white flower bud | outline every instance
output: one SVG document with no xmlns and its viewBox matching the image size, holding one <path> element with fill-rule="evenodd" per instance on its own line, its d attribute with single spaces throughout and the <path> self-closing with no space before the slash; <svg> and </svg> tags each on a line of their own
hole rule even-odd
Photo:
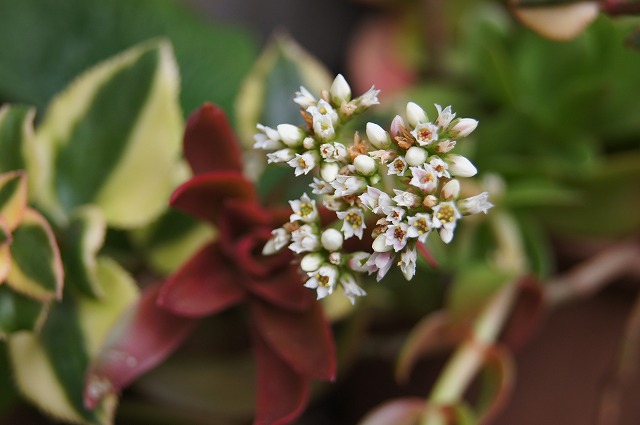
<svg viewBox="0 0 640 425">
<path fill-rule="evenodd" d="M 290 124 L 281 124 L 277 126 L 278 132 L 282 140 L 287 146 L 291 147 L 295 147 L 300 145 L 305 135 L 303 131 L 298 127 L 294 125 Z"/>
<path fill-rule="evenodd" d="M 369 253 L 363 251 L 359 251 L 352 254 L 348 261 L 348 265 L 351 270 L 358 272 L 364 272 L 368 271 L 368 269 L 365 264 L 366 264 L 370 257 Z"/>
<path fill-rule="evenodd" d="M 339 73 L 334 80 L 330 88 L 330 92 L 332 100 L 339 106 L 343 101 L 348 102 L 351 97 L 351 89 L 344 77 Z"/>
<path fill-rule="evenodd" d="M 474 119 L 468 118 L 463 118 L 455 120 L 453 126 L 450 130 L 450 136 L 456 138 L 460 138 L 468 136 L 478 125 L 478 121 Z"/>
<path fill-rule="evenodd" d="M 447 156 L 446 161 L 449 165 L 448 169 L 451 174 L 455 176 L 462 177 L 471 177 L 477 174 L 477 170 L 473 164 L 465 157 L 460 155 L 451 154 Z"/>
<path fill-rule="evenodd" d="M 366 126 L 366 131 L 367 137 L 370 143 L 379 149 L 386 149 L 390 144 L 390 139 L 386 131 L 382 127 L 377 124 L 370 122 L 368 122 Z"/>
<path fill-rule="evenodd" d="M 419 166 L 425 163 L 427 158 L 427 152 L 423 148 L 416 146 L 411 146 L 407 151 L 405 156 L 405 160 L 409 166 Z"/>
<path fill-rule="evenodd" d="M 446 183 L 442 189 L 441 195 L 446 201 L 450 201 L 458 198 L 460 191 L 460 185 L 458 180 L 454 179 Z"/>
<path fill-rule="evenodd" d="M 321 241 L 322 245 L 326 250 L 330 251 L 334 251 L 339 250 L 342 246 L 344 239 L 341 231 L 331 228 L 324 231 L 321 236 Z"/>
<path fill-rule="evenodd" d="M 381 234 L 377 237 L 376 238 L 372 244 L 372 249 L 376 252 L 387 252 L 392 250 L 394 246 L 386 244 L 387 238 L 385 233 Z"/>
<path fill-rule="evenodd" d="M 316 142 L 314 138 L 310 137 L 305 137 L 303 141 L 303 145 L 304 149 L 310 150 L 316 147 Z"/>
<path fill-rule="evenodd" d="M 340 165 L 335 162 L 323 162 L 320 168 L 321 177 L 324 181 L 329 183 L 333 182 L 336 178 L 340 169 Z"/>
<path fill-rule="evenodd" d="M 419 123 L 424 123 L 428 122 L 427 116 L 424 110 L 420 106 L 413 102 L 408 102 L 406 108 L 406 114 L 408 122 L 409 122 L 410 126 L 415 127 Z"/>
<path fill-rule="evenodd" d="M 300 264 L 301 269 L 305 272 L 312 272 L 317 270 L 320 268 L 324 261 L 323 255 L 316 253 L 311 253 L 306 255 L 301 259 Z"/>
<path fill-rule="evenodd" d="M 390 130 L 391 136 L 394 137 L 401 136 L 402 134 L 402 128 L 407 128 L 403 119 L 400 115 L 396 115 L 392 121 L 391 123 Z"/>
<path fill-rule="evenodd" d="M 354 160 L 354 165 L 357 171 L 363 175 L 367 176 L 371 175 L 375 172 L 377 168 L 376 161 L 368 155 L 358 155 Z"/>
</svg>

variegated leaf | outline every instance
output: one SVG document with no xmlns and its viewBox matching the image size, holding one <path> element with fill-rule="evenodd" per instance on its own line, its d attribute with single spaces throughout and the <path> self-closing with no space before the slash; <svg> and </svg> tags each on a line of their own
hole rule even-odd
<svg viewBox="0 0 640 425">
<path fill-rule="evenodd" d="M 27 208 L 20 226 L 14 230 L 10 247 L 11 257 L 11 263 L 7 280 L 7 284 L 19 292 L 42 301 L 48 301 L 55 298 L 61 299 L 64 279 L 61 257 L 54 235 L 46 219 L 39 213 L 33 209 Z"/>
<path fill-rule="evenodd" d="M 0 172 L 20 170 L 25 170 L 33 175 L 37 175 L 41 168 L 38 164 L 35 154 L 35 138 L 33 126 L 33 122 L 35 115 L 35 109 L 24 105 L 5 105 L 0 110 Z M 34 192 L 35 188 L 31 181 L 29 181 L 30 186 L 29 188 L 30 194 Z"/>
<path fill-rule="evenodd" d="M 139 45 L 91 69 L 80 77 L 52 101 L 37 135 L 41 156 L 47 160 L 39 184 L 38 200 L 56 219 L 65 221 L 77 207 L 88 204 L 96 204 L 103 210 L 108 224 L 117 227 L 133 227 L 149 222 L 163 211 L 174 186 L 182 127 L 182 117 L 178 102 L 179 75 L 171 46 L 167 41 L 154 41 Z"/>
<path fill-rule="evenodd" d="M 21 171 L 14 171 L 5 173 L 0 175 L 0 215 L 3 219 L 3 222 L 9 231 L 13 231 L 18 225 L 22 219 L 27 207 L 27 183 L 26 174 Z"/>
<path fill-rule="evenodd" d="M 48 303 L 44 303 L 25 296 L 13 290 L 5 284 L 0 287 L 0 340 L 5 339 L 11 334 L 19 331 L 26 330 L 30 331 L 37 330 L 41 325 L 45 317 L 48 310 Z"/>
</svg>

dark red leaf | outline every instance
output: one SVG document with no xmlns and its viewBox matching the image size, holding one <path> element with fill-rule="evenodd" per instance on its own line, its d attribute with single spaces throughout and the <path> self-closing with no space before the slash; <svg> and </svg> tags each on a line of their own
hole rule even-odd
<svg viewBox="0 0 640 425">
<path fill-rule="evenodd" d="M 196 175 L 212 171 L 229 171 L 242 172 L 242 160 L 240 146 L 223 110 L 212 104 L 206 103 L 192 114 L 187 123 L 184 136 L 184 155 Z"/>
<path fill-rule="evenodd" d="M 335 348 L 329 325 L 325 317 L 320 303 L 312 303 L 308 310 L 299 313 L 286 311 L 257 300 L 251 303 L 252 321 L 256 328 L 267 343 L 275 352 L 298 372 L 308 377 L 326 380 L 334 380 L 336 371 Z"/>
<path fill-rule="evenodd" d="M 532 276 L 527 276 L 520 279 L 518 283 L 518 294 L 514 306 L 511 310 L 511 314 L 501 335 L 501 341 L 511 349 L 516 350 L 523 346 L 535 332 L 540 324 L 546 306 L 542 289 L 540 283 Z"/>
<path fill-rule="evenodd" d="M 256 276 L 258 277 L 247 276 L 247 289 L 258 297 L 284 309 L 295 311 L 304 311 L 312 304 L 314 304 L 314 293 L 304 286 L 298 268 L 290 264 L 274 272 L 269 276 Z"/>
<path fill-rule="evenodd" d="M 161 362 L 173 352 L 193 330 L 198 321 L 193 319 L 176 316 L 157 306 L 156 299 L 161 285 L 157 284 L 149 287 L 142 293 L 138 301 L 127 314 L 122 317 L 112 330 L 96 359 L 87 372 L 84 393 L 84 401 L 87 408 L 95 408 L 106 393 L 116 393 L 140 376 Z"/>
<path fill-rule="evenodd" d="M 259 332 L 254 329 L 252 333 L 253 345 L 257 374 L 257 392 L 255 425 L 283 425 L 291 422 L 299 416 L 307 405 L 309 396 L 309 384 L 308 379 L 297 373 L 277 355 L 273 352 L 271 346 L 265 342 Z"/>
<path fill-rule="evenodd" d="M 216 223 L 224 203 L 230 199 L 240 199 L 249 200 L 258 198 L 254 186 L 241 173 L 229 172 L 215 172 L 203 174 L 194 177 L 176 189 L 172 195 L 170 202 L 172 206 L 205 221 Z"/>
<path fill-rule="evenodd" d="M 204 247 L 166 281 L 161 290 L 158 299 L 160 305 L 173 313 L 191 317 L 200 317 L 210 315 L 225 309 L 237 303 L 244 298 L 246 293 L 233 264 L 225 257 L 221 253 L 217 242 Z"/>
</svg>

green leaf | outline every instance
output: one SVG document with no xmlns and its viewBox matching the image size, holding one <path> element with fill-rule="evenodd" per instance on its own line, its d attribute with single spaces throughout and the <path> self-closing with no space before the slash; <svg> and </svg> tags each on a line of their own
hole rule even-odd
<svg viewBox="0 0 640 425">
<path fill-rule="evenodd" d="M 3 224 L 9 231 L 13 231 L 23 219 L 27 206 L 27 180 L 24 172 L 18 171 L 4 173 L 0 175 L 0 215 L 3 220 Z"/>
<path fill-rule="evenodd" d="M 26 330 L 32 331 L 38 329 L 42 323 L 47 313 L 47 304 L 33 299 L 14 291 L 6 285 L 0 285 L 0 340 L 15 332 Z"/>
<path fill-rule="evenodd" d="M 21 224 L 13 233 L 13 240 L 10 246 L 11 258 L 11 264 L 7 280 L 8 285 L 20 292 L 43 301 L 48 301 L 56 298 L 60 299 L 62 295 L 63 283 L 63 269 L 58 246 L 52 231 L 46 219 L 35 210 L 27 209 Z"/>
<path fill-rule="evenodd" d="M 106 230 L 105 220 L 99 208 L 90 206 L 78 210 L 65 229 L 65 242 L 62 254 L 64 265 L 66 282 L 88 297 L 99 298 L 105 294 L 97 276 L 97 263 L 96 256 L 104 241 Z"/>
<path fill-rule="evenodd" d="M 511 208 L 527 208 L 535 206 L 546 207 L 554 207 L 560 205 L 577 205 L 581 200 L 580 193 L 576 191 L 563 186 L 556 182 L 545 180 L 530 179 L 526 180 L 523 179 L 510 185 L 503 199 L 504 205 Z"/>
<path fill-rule="evenodd" d="M 176 183 L 178 154 L 182 129 L 181 114 L 177 103 L 178 85 L 178 74 L 171 47 L 165 40 L 143 44 L 93 68 L 79 78 L 52 102 L 37 135 L 44 157 L 48 160 L 38 196 L 44 207 L 62 221 L 80 206 L 93 203 L 102 208 L 109 226 L 128 227 L 144 224 L 162 212 Z"/>
<path fill-rule="evenodd" d="M 486 354 L 484 365 L 480 372 L 480 387 L 476 403 L 474 409 L 480 423 L 490 423 L 504 406 L 513 388 L 515 372 L 512 357 L 508 351 L 499 347 L 492 347 Z"/>
<path fill-rule="evenodd" d="M 33 148 L 33 122 L 35 115 L 35 109 L 33 108 L 21 105 L 5 105 L 0 110 L 0 172 L 4 172 L 18 170 L 27 170 L 27 159 L 26 161 L 27 150 Z"/>
</svg>

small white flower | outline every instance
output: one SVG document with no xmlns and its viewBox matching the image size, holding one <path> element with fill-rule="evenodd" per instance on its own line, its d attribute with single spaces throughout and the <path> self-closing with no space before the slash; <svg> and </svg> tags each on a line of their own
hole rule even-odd
<svg viewBox="0 0 640 425">
<path fill-rule="evenodd" d="M 441 178 L 444 177 L 449 178 L 450 174 L 448 170 L 448 164 L 443 160 L 437 156 L 431 156 L 429 159 L 429 165 L 431 166 L 437 177 Z"/>
<path fill-rule="evenodd" d="M 325 115 L 318 113 L 312 114 L 313 121 L 313 125 L 314 133 L 323 140 L 332 140 L 335 136 L 335 131 L 331 117 L 329 115 Z"/>
<path fill-rule="evenodd" d="M 323 143 L 320 147 L 319 149 L 321 157 L 327 162 L 331 162 L 335 161 L 334 157 L 335 149 L 334 145 L 331 143 Z"/>
<path fill-rule="evenodd" d="M 332 211 L 340 211 L 344 209 L 347 204 L 342 200 L 342 197 L 330 196 L 326 196 L 324 197 L 323 198 L 323 205 L 328 209 Z"/>
<path fill-rule="evenodd" d="M 382 208 L 382 212 L 386 215 L 386 220 L 392 224 L 397 225 L 403 218 L 406 212 L 405 209 L 398 206 L 386 206 Z"/>
<path fill-rule="evenodd" d="M 413 208 L 419 206 L 421 202 L 420 198 L 415 194 L 397 189 L 392 189 L 396 195 L 392 198 L 398 206 L 403 206 L 409 208 Z"/>
<path fill-rule="evenodd" d="M 329 228 L 322 232 L 321 237 L 321 243 L 323 247 L 328 251 L 337 251 L 342 247 L 344 239 L 341 232 L 333 228 Z"/>
<path fill-rule="evenodd" d="M 316 289 L 317 293 L 317 299 L 321 299 L 332 293 L 336 284 L 338 273 L 337 267 L 333 265 L 325 264 L 316 271 L 307 273 L 310 278 L 304 285 L 306 288 Z"/>
<path fill-rule="evenodd" d="M 361 111 L 372 106 L 379 104 L 378 95 L 381 91 L 376 89 L 373 85 L 369 90 L 357 98 L 356 97 L 355 102 L 358 106 Z"/>
<path fill-rule="evenodd" d="M 365 265 L 370 258 L 371 254 L 363 251 L 358 251 L 351 254 L 347 262 L 348 267 L 352 270 L 356 272 L 364 272 L 369 271 Z"/>
<path fill-rule="evenodd" d="M 316 141 L 313 137 L 308 136 L 303 139 L 303 148 L 307 150 L 311 150 L 315 148 L 317 146 L 317 142 Z"/>
<path fill-rule="evenodd" d="M 488 210 L 494 206 L 488 199 L 489 194 L 488 192 L 484 192 L 480 194 L 472 197 L 460 200 L 457 204 L 463 214 L 468 214 L 466 215 L 484 213 L 486 214 Z"/>
<path fill-rule="evenodd" d="M 411 247 L 407 247 L 401 254 L 401 259 L 399 265 L 402 272 L 404 276 L 407 280 L 411 280 L 415 274 L 416 268 L 417 254 L 415 246 Z"/>
<path fill-rule="evenodd" d="M 348 298 L 352 304 L 355 304 L 355 297 L 366 296 L 366 292 L 359 286 L 357 284 L 355 279 L 352 274 L 348 273 L 342 273 L 340 277 L 339 281 L 343 288 L 343 292 L 344 296 Z"/>
<path fill-rule="evenodd" d="M 277 131 L 269 127 L 265 126 L 261 124 L 257 124 L 257 129 L 262 133 L 256 133 L 254 136 L 255 143 L 254 143 L 253 147 L 257 149 L 270 150 L 274 150 L 282 148 L 284 146 Z"/>
<path fill-rule="evenodd" d="M 385 276 L 390 269 L 394 262 L 396 254 L 391 252 L 374 252 L 369 259 L 365 265 L 368 269 L 368 273 L 370 274 L 377 271 L 376 281 L 379 281 Z"/>
<path fill-rule="evenodd" d="M 466 177 L 471 177 L 477 174 L 477 170 L 473 164 L 465 157 L 460 155 L 454 154 L 450 154 L 446 156 L 446 161 L 448 164 L 448 168 L 451 174 L 452 175 L 465 178 Z"/>
<path fill-rule="evenodd" d="M 409 227 L 407 231 L 407 236 L 411 238 L 417 238 L 420 242 L 425 243 L 431 229 L 430 226 L 430 218 L 428 214 L 422 213 L 418 213 L 414 216 L 408 217 L 408 221 Z"/>
<path fill-rule="evenodd" d="M 405 155 L 405 160 L 409 166 L 419 166 L 425 163 L 427 159 L 427 152 L 423 148 L 416 146 L 411 146 L 407 151 Z"/>
<path fill-rule="evenodd" d="M 432 227 L 438 230 L 441 238 L 444 243 L 448 243 L 452 240 L 457 221 L 462 217 L 453 202 L 443 202 L 433 207 L 433 212 Z"/>
<path fill-rule="evenodd" d="M 377 169 L 376 161 L 371 157 L 367 155 L 358 155 L 354 160 L 353 164 L 355 167 L 356 171 L 363 175 L 368 176 L 372 175 Z"/>
<path fill-rule="evenodd" d="M 373 158 L 379 160 L 381 164 L 385 164 L 396 156 L 395 152 L 394 152 L 390 150 L 376 150 L 374 151 L 369 151 L 368 154 Z"/>
<path fill-rule="evenodd" d="M 313 229 L 310 225 L 305 224 L 296 230 L 292 232 L 291 236 L 292 242 L 289 246 L 289 249 L 299 254 L 303 252 L 311 252 L 316 251 L 319 247 L 319 242 L 318 237 L 315 233 Z"/>
<path fill-rule="evenodd" d="M 295 157 L 295 150 L 288 148 L 284 148 L 286 149 L 281 149 L 271 153 L 267 153 L 268 163 L 280 163 L 289 161 Z"/>
<path fill-rule="evenodd" d="M 334 193 L 334 188 L 328 183 L 314 176 L 313 181 L 310 185 L 312 189 L 312 193 L 319 195 L 326 195 Z"/>
<path fill-rule="evenodd" d="M 444 200 L 451 201 L 457 199 L 459 195 L 460 191 L 460 184 L 458 180 L 452 179 L 444 185 L 441 192 L 441 196 Z"/>
<path fill-rule="evenodd" d="M 303 271 L 308 273 L 313 272 L 319 269 L 325 261 L 325 259 L 323 255 L 319 253 L 311 253 L 305 255 L 300 262 L 300 267 Z"/>
<path fill-rule="evenodd" d="M 300 90 L 295 93 L 294 102 L 298 104 L 302 108 L 306 110 L 309 107 L 316 104 L 316 100 L 314 96 L 304 87 L 300 85 Z"/>
<path fill-rule="evenodd" d="M 339 118 L 337 113 L 330 104 L 323 99 L 321 99 L 316 105 L 310 106 L 307 110 L 312 116 L 317 114 L 330 117 L 331 121 L 333 125 L 337 124 Z"/>
<path fill-rule="evenodd" d="M 338 218 L 343 220 L 343 225 L 341 229 L 345 236 L 345 239 L 349 238 L 355 235 L 361 240 L 363 236 L 363 229 L 366 228 L 363 211 L 359 208 L 355 207 L 345 211 L 338 211 L 336 214 Z"/>
<path fill-rule="evenodd" d="M 316 201 L 309 198 L 305 192 L 299 200 L 295 200 L 289 201 L 293 214 L 290 215 L 290 221 L 294 222 L 299 220 L 308 223 L 315 221 L 318 217 L 318 212 L 316 206 Z"/>
<path fill-rule="evenodd" d="M 468 118 L 463 118 L 461 119 L 456 119 L 453 123 L 453 127 L 449 131 L 451 137 L 456 138 L 462 138 L 467 136 L 478 126 L 478 121 L 474 119 Z"/>
<path fill-rule="evenodd" d="M 398 156 L 391 162 L 388 168 L 388 175 L 394 175 L 403 176 L 407 168 L 407 164 L 403 156 Z"/>
<path fill-rule="evenodd" d="M 336 178 L 340 169 L 340 167 L 337 163 L 333 162 L 322 162 L 320 169 L 320 174 L 322 179 L 328 183 L 332 183 Z"/>
<path fill-rule="evenodd" d="M 366 123 L 366 131 L 367 137 L 370 143 L 374 146 L 379 149 L 386 149 L 391 144 L 390 138 L 388 134 L 382 127 L 377 124 L 370 122 Z"/>
<path fill-rule="evenodd" d="M 415 127 L 419 123 L 424 123 L 428 121 L 427 115 L 423 109 L 420 106 L 413 102 L 409 102 L 406 106 L 406 116 L 410 126 Z"/>
<path fill-rule="evenodd" d="M 377 214 L 381 214 L 384 207 L 391 206 L 392 202 L 391 198 L 384 192 L 376 188 L 367 185 L 367 191 L 359 196 L 359 199 L 362 201 L 363 205 L 370 209 L 373 212 Z"/>
<path fill-rule="evenodd" d="M 405 222 L 400 222 L 395 225 L 390 225 L 385 233 L 387 245 L 392 246 L 396 252 L 400 251 L 407 243 L 407 238 L 408 224 Z"/>
<path fill-rule="evenodd" d="M 290 147 L 296 147 L 301 145 L 305 135 L 304 131 L 298 127 L 294 125 L 290 124 L 281 124 L 277 126 L 277 130 L 283 143 Z"/>
<path fill-rule="evenodd" d="M 387 252 L 393 250 L 392 246 L 388 245 L 386 236 L 383 232 L 375 238 L 372 244 L 372 248 L 374 252 Z"/>
<path fill-rule="evenodd" d="M 348 157 L 349 156 L 348 151 L 344 144 L 335 141 L 334 146 L 335 150 L 334 151 L 334 159 L 337 161 L 341 162 L 345 162 Z"/>
<path fill-rule="evenodd" d="M 296 157 L 287 162 L 291 167 L 295 169 L 295 175 L 298 176 L 303 174 L 307 175 L 306 174 L 313 169 L 316 165 L 316 154 L 313 152 L 306 152 L 301 155 L 296 153 Z"/>
<path fill-rule="evenodd" d="M 356 176 L 340 175 L 339 173 L 331 184 L 335 190 L 335 196 L 345 196 L 352 195 L 358 193 L 366 187 L 366 182 L 360 177 Z"/>
<path fill-rule="evenodd" d="M 420 146 L 426 146 L 430 145 L 438 140 L 438 127 L 430 122 L 424 123 L 418 123 L 415 128 L 411 133 L 414 137 Z"/>
<path fill-rule="evenodd" d="M 437 188 L 438 184 L 438 180 L 437 176 L 435 172 L 431 166 L 425 164 L 424 168 L 418 167 L 411 167 L 410 170 L 412 175 L 412 179 L 410 180 L 409 184 L 418 188 L 424 193 L 431 193 Z"/>
<path fill-rule="evenodd" d="M 263 255 L 270 255 L 278 252 L 287 245 L 291 238 L 291 234 L 283 228 L 279 228 L 271 231 L 272 237 L 267 242 L 264 247 L 262 251 Z"/>
<path fill-rule="evenodd" d="M 442 129 L 447 129 L 454 118 L 456 114 L 452 112 L 451 106 L 447 106 L 446 108 L 442 109 L 440 105 L 434 104 L 438 112 L 438 117 L 436 120 L 436 125 Z"/>
<path fill-rule="evenodd" d="M 454 148 L 456 144 L 455 140 L 446 139 L 441 141 L 436 145 L 435 152 L 438 153 L 445 153 L 449 152 Z"/>
<path fill-rule="evenodd" d="M 343 101 L 348 102 L 351 98 L 351 89 L 349 85 L 345 79 L 340 73 L 335 78 L 330 88 L 330 93 L 332 101 L 339 106 Z"/>
</svg>

